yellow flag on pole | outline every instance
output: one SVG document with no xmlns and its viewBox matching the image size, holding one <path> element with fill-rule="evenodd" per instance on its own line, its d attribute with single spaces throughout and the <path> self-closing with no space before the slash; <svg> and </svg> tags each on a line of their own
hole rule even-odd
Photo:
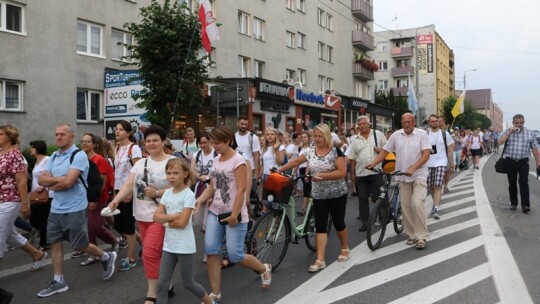
<svg viewBox="0 0 540 304">
<path fill-rule="evenodd" d="M 464 103 L 465 95 L 466 91 L 464 90 L 459 97 L 456 102 L 452 110 L 451 111 L 452 116 L 455 118 L 464 112 Z"/>
</svg>

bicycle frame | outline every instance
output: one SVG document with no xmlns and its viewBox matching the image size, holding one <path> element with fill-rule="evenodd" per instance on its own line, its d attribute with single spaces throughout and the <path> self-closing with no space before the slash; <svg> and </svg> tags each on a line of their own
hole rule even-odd
<svg viewBox="0 0 540 304">
<path fill-rule="evenodd" d="M 283 224 L 285 220 L 289 221 L 291 228 L 291 233 L 289 241 L 290 243 L 294 238 L 295 242 L 298 238 L 303 238 L 305 235 L 304 230 L 309 219 L 305 216 L 301 224 L 297 226 L 295 219 L 296 217 L 295 212 L 296 208 L 296 203 L 292 195 L 289 199 L 289 205 L 281 205 L 280 209 L 282 212 L 277 232 L 274 236 L 279 236 L 284 226 Z M 306 216 L 311 209 L 313 205 L 313 201 L 311 197 L 309 200 L 308 207 L 306 211 Z M 275 225 L 275 221 L 273 221 L 270 230 L 274 232 Z"/>
</svg>

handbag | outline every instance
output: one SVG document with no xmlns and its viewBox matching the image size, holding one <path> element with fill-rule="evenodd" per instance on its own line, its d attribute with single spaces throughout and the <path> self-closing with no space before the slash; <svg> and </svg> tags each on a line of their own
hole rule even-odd
<svg viewBox="0 0 540 304">
<path fill-rule="evenodd" d="M 30 204 L 33 205 L 37 205 L 48 204 L 49 202 L 49 198 L 48 191 L 44 189 L 41 191 L 33 191 L 28 194 Z"/>
<path fill-rule="evenodd" d="M 495 164 L 495 170 L 497 173 L 506 174 L 509 172 L 509 169 L 511 165 L 509 161 L 511 161 L 511 159 L 505 158 L 503 158 L 503 156 L 507 146 L 507 140 L 506 142 L 500 157 Z"/>
</svg>

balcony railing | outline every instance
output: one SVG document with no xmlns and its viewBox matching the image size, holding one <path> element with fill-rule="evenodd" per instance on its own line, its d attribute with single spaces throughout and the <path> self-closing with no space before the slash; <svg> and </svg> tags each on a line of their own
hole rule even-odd
<svg viewBox="0 0 540 304">
<path fill-rule="evenodd" d="M 400 67 L 392 68 L 391 72 L 391 76 L 393 77 L 397 77 L 410 75 L 414 75 L 414 67 L 410 66 L 406 66 L 404 67 Z"/>
<path fill-rule="evenodd" d="M 408 91 L 408 87 L 396 87 L 392 88 L 394 97 L 395 96 L 407 96 Z"/>
<path fill-rule="evenodd" d="M 400 47 L 402 48 L 396 47 L 391 49 L 391 55 L 393 58 L 404 57 L 409 57 L 413 56 L 413 50 L 412 46 L 410 47 Z"/>
<path fill-rule="evenodd" d="M 353 46 L 363 51 L 373 51 L 374 49 L 374 37 L 369 34 L 362 31 L 353 31 L 352 34 L 352 42 Z"/>
<path fill-rule="evenodd" d="M 353 63 L 353 76 L 363 80 L 373 80 L 374 78 L 374 72 L 361 65 L 360 63 Z"/>
<path fill-rule="evenodd" d="M 352 14 L 364 22 L 370 22 L 374 20 L 373 17 L 373 8 L 369 3 L 368 1 L 364 0 L 351 0 L 351 6 Z"/>
</svg>

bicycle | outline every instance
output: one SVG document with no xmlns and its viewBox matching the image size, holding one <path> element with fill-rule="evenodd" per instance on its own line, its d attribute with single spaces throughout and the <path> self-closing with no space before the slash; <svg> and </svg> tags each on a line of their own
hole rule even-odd
<svg viewBox="0 0 540 304">
<path fill-rule="evenodd" d="M 402 211 L 399 196 L 399 184 L 395 182 L 392 182 L 392 177 L 407 174 L 399 171 L 388 173 L 384 172 L 380 169 L 370 169 L 384 176 L 383 180 L 384 180 L 380 195 L 370 213 L 368 221 L 367 234 L 366 233 L 368 247 L 373 251 L 379 248 L 384 238 L 387 224 L 392 220 L 393 222 L 394 231 L 398 234 L 402 233 L 404 228 L 403 225 Z"/>
<path fill-rule="evenodd" d="M 288 249 L 289 243 L 298 244 L 298 240 L 304 238 L 307 247 L 312 251 L 316 251 L 316 237 L 315 218 L 313 212 L 313 201 L 310 197 L 305 218 L 298 226 L 296 223 L 296 203 L 293 194 L 294 186 L 300 178 L 311 178 L 309 175 L 305 175 L 294 178 L 277 173 L 272 173 L 263 186 L 268 193 L 267 199 L 268 203 L 267 205 L 268 209 L 254 224 L 250 232 L 246 242 L 247 252 L 255 256 L 263 263 L 268 263 L 272 265 L 272 271 L 276 270 L 283 260 Z M 272 176 L 278 175 L 285 184 L 280 186 L 272 185 L 274 189 L 267 189 L 267 184 L 273 184 Z M 329 234 L 332 226 L 332 219 L 329 215 L 327 227 L 327 234 Z"/>
</svg>

